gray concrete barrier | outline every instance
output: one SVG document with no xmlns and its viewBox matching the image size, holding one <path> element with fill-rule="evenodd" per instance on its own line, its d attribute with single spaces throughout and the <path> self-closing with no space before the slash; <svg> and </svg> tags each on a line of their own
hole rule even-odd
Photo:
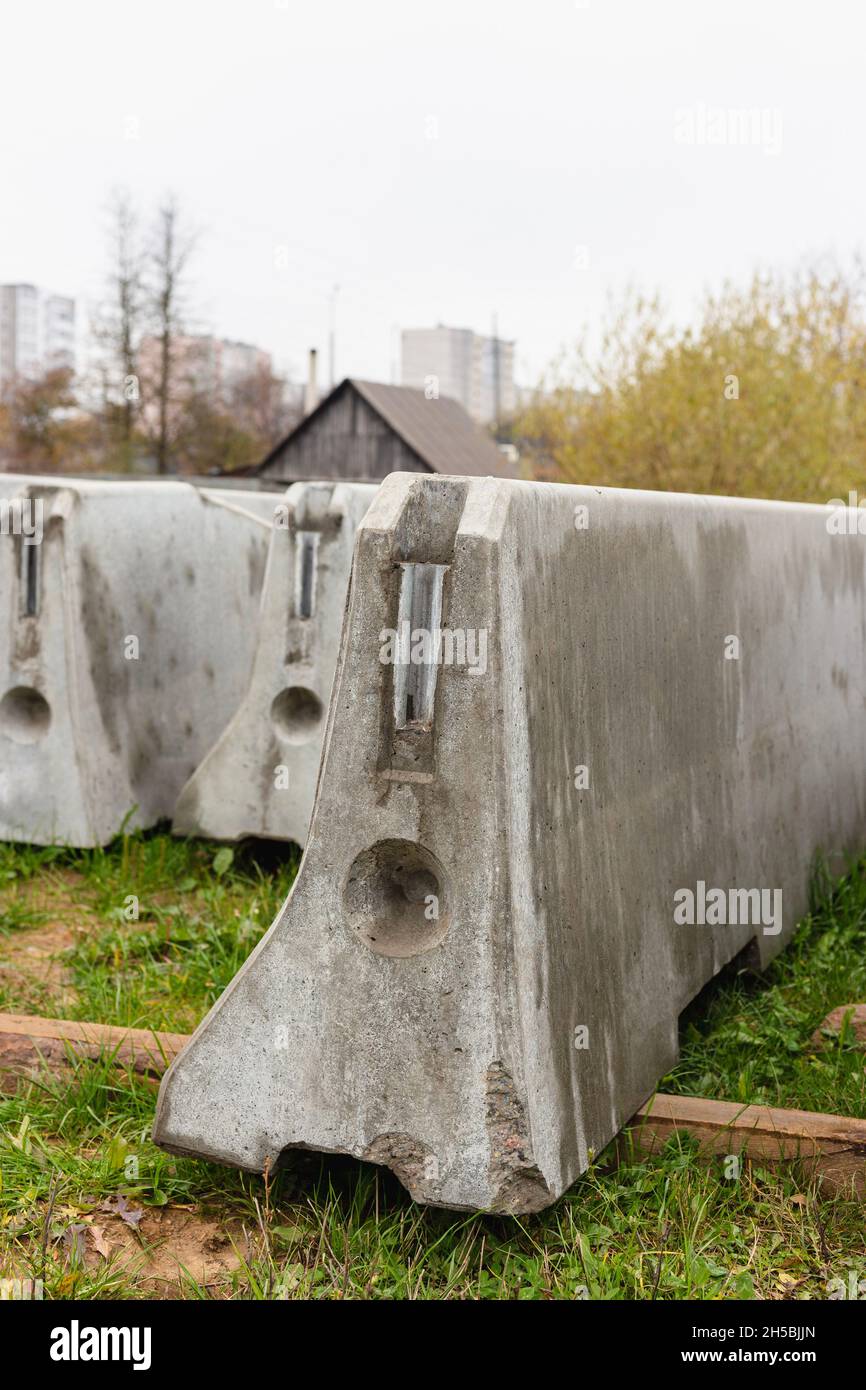
<svg viewBox="0 0 866 1390">
<path fill-rule="evenodd" d="M 181 787 L 240 700 L 248 680 L 272 513 L 279 494 L 210 492 L 177 482 L 100 482 L 69 478 L 1 475 L 0 484 L 0 838 L 41 844 L 100 845 L 114 837 L 127 816 L 129 826 L 146 826 L 171 815 Z"/>
<path fill-rule="evenodd" d="M 277 506 L 278 519 L 271 533 L 251 677 L 240 707 L 181 792 L 174 814 L 174 832 L 231 840 L 252 836 L 306 842 L 319 766 L 327 703 L 337 660 L 356 528 L 378 489 L 371 484 L 295 483 Z"/>
<path fill-rule="evenodd" d="M 826 508 L 776 503 L 523 483 L 394 475 L 385 483 L 358 531 L 349 601 L 308 845 L 293 892 L 276 921 L 163 1080 L 154 1139 L 168 1149 L 260 1171 L 292 1146 L 351 1154 L 392 1168 L 417 1200 L 448 1207 L 523 1212 L 542 1208 L 568 1187 L 650 1094 L 678 1056 L 678 1014 L 722 965 L 746 950 L 764 963 L 783 945 L 805 907 L 814 853 L 861 850 L 866 838 L 866 536 L 830 532 Z"/>
</svg>

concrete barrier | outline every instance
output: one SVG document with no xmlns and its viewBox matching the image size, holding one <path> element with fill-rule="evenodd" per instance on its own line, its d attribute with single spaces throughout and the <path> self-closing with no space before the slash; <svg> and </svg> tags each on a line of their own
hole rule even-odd
<svg viewBox="0 0 866 1390">
<path fill-rule="evenodd" d="M 180 789 L 239 701 L 249 676 L 270 525 L 276 494 L 217 493 L 176 482 L 104 482 L 2 475 L 0 481 L 0 734 L 0 838 L 42 844 L 99 845 L 111 840 L 131 811 L 129 826 L 146 826 L 171 815 Z"/>
<path fill-rule="evenodd" d="M 236 713 L 182 791 L 174 813 L 174 832 L 230 840 L 253 836 L 305 843 L 315 794 L 327 704 L 337 660 L 356 528 L 378 489 L 370 484 L 296 483 L 285 493 L 271 537 L 261 602 L 255 654 L 248 689 Z"/>
<path fill-rule="evenodd" d="M 524 483 L 395 475 L 386 481 L 358 532 L 349 601 L 309 841 L 296 883 L 281 914 L 163 1080 L 154 1137 L 166 1148 L 260 1171 L 292 1146 L 351 1154 L 391 1167 L 417 1200 L 448 1207 L 523 1212 L 542 1208 L 565 1190 L 640 1106 L 676 1059 L 678 1014 L 720 967 L 747 949 L 764 962 L 780 949 L 805 907 L 814 852 L 862 849 L 866 835 L 866 536 L 830 534 L 822 507 Z M 423 633 L 440 630 L 442 664 L 412 662 L 424 654 Z"/>
</svg>

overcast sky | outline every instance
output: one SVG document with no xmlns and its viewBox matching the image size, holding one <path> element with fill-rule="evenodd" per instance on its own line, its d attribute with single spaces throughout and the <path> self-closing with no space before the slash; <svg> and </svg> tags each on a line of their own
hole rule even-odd
<svg viewBox="0 0 866 1390">
<path fill-rule="evenodd" d="M 679 318 L 687 315 L 706 285 L 829 252 L 845 257 L 865 248 L 866 7 L 844 0 L 683 0 L 365 0 L 2 0 L 0 98 L 0 281 L 28 280 L 91 301 L 104 271 L 104 208 L 111 186 L 125 184 L 146 211 L 170 188 L 202 235 L 193 279 L 200 326 L 259 344 L 302 375 L 308 346 L 319 346 L 326 369 L 330 297 L 337 283 L 337 372 L 388 380 L 394 363 L 397 327 L 443 322 L 488 331 L 495 311 L 502 334 L 517 339 L 517 377 L 531 382 L 584 322 L 597 323 L 607 294 L 631 282 L 663 291 Z M 750 131 L 718 110 L 762 113 Z"/>
</svg>

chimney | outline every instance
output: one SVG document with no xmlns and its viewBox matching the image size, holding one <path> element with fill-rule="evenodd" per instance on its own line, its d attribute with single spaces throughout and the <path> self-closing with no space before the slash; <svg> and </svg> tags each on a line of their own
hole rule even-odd
<svg viewBox="0 0 866 1390">
<path fill-rule="evenodd" d="M 318 394 L 316 378 L 317 372 L 317 351 L 314 347 L 309 352 L 308 380 L 305 392 L 304 407 L 304 415 L 309 415 L 315 408 L 318 403 Z"/>
</svg>

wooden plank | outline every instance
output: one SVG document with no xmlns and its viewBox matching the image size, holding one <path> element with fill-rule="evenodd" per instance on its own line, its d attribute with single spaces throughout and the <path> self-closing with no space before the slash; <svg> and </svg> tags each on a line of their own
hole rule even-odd
<svg viewBox="0 0 866 1390">
<path fill-rule="evenodd" d="M 738 1154 L 767 1167 L 798 1159 L 810 1173 L 817 1173 L 828 1188 L 866 1197 L 866 1120 L 825 1114 L 657 1093 L 638 1112 L 627 1128 L 637 1152 L 643 1155 L 657 1154 L 674 1134 L 684 1132 L 697 1139 L 703 1159 Z"/>
<path fill-rule="evenodd" d="M 16 1075 L 37 1075 L 42 1066 L 61 1070 L 69 1064 L 70 1054 L 91 1059 L 109 1055 L 117 1065 L 129 1068 L 144 1076 L 160 1077 L 188 1040 L 188 1035 L 127 1028 L 81 1021 L 63 1020 L 11 1013 L 0 1013 L 0 1073 L 14 1085 Z"/>
<path fill-rule="evenodd" d="M 682 1132 L 697 1138 L 702 1159 L 738 1154 L 767 1168 L 796 1160 L 821 1178 L 824 1188 L 866 1198 L 866 1120 L 809 1112 L 658 1093 L 642 1106 L 625 1130 L 635 1153 L 646 1157 L 659 1153 L 674 1134 Z M 187 1043 L 188 1035 L 0 1012 L 0 1072 L 10 1076 L 35 1075 L 43 1064 L 55 1070 L 69 1063 L 68 1048 L 77 1056 L 92 1058 L 109 1055 L 118 1063 L 148 1077 L 159 1077 Z"/>
</svg>

